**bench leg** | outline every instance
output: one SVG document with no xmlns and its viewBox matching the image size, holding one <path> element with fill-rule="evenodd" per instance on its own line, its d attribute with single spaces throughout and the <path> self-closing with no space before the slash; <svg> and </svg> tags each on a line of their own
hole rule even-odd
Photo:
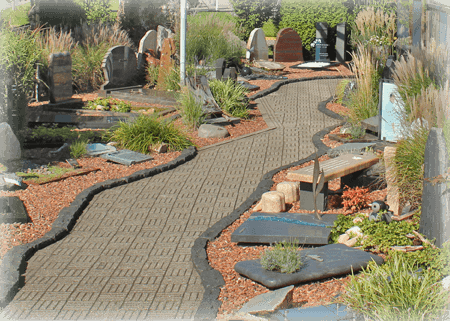
<svg viewBox="0 0 450 321">
<path fill-rule="evenodd" d="M 312 183 L 300 182 L 300 208 L 304 210 L 314 210 L 314 201 L 312 189 Z M 328 189 L 328 182 L 325 182 L 322 191 L 318 195 L 316 200 L 317 208 L 318 210 L 323 211 L 325 210 L 327 205 Z"/>
<path fill-rule="evenodd" d="M 345 185 L 349 186 L 351 188 L 358 187 L 362 186 L 361 181 L 359 178 L 362 174 L 364 170 L 361 170 L 341 177 L 341 189 L 343 189 Z"/>
</svg>

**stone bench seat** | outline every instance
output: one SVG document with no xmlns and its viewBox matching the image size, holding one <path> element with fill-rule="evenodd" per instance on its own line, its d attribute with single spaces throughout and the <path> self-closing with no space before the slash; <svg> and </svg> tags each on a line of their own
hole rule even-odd
<svg viewBox="0 0 450 321">
<path fill-rule="evenodd" d="M 320 162 L 320 170 L 323 170 L 324 174 L 324 186 L 316 201 L 318 210 L 322 211 L 326 208 L 326 204 L 328 193 L 328 181 L 341 177 L 341 186 L 346 185 L 353 186 L 352 182 L 356 176 L 360 175 L 362 171 L 376 164 L 379 160 L 376 155 L 368 154 L 361 155 L 355 154 L 344 154 L 332 159 Z M 312 191 L 313 174 L 314 164 L 294 171 L 288 172 L 287 177 L 289 180 L 300 181 L 300 208 L 307 210 L 314 210 L 314 205 Z"/>
</svg>

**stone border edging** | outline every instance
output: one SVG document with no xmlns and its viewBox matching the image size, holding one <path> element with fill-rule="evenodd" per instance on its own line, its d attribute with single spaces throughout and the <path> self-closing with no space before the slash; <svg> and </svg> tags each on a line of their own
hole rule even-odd
<svg viewBox="0 0 450 321">
<path fill-rule="evenodd" d="M 206 251 L 207 242 L 212 241 L 219 236 L 221 232 L 235 221 L 257 201 L 261 198 L 262 194 L 270 190 L 274 183 L 272 177 L 278 172 L 291 167 L 300 165 L 316 158 L 316 152 L 303 159 L 275 169 L 265 174 L 255 190 L 243 203 L 230 214 L 217 222 L 196 239 L 191 250 L 191 257 L 194 267 L 199 274 L 205 291 L 203 297 L 203 299 L 194 317 L 194 320 L 215 320 L 218 310 L 222 304 L 218 299 L 221 289 L 225 284 L 224 280 L 220 272 L 212 268 L 209 263 Z M 277 90 L 284 84 L 310 80 L 323 79 L 354 78 L 355 77 L 329 76 L 325 76 L 321 78 L 314 78 L 292 79 L 275 83 L 269 88 L 248 98 L 254 100 Z M 335 128 L 344 124 L 344 121 L 337 125 L 330 126 L 314 134 L 312 140 L 314 146 L 318 149 L 317 154 L 318 157 L 325 155 L 330 148 L 325 145 L 321 140 L 325 135 Z M 319 103 L 318 110 L 335 119 L 343 120 L 343 117 L 326 108 L 326 104 L 334 98 L 332 96 L 327 100 Z"/>
<path fill-rule="evenodd" d="M 69 234 L 75 225 L 77 220 L 94 196 L 104 190 L 122 185 L 153 176 L 162 172 L 170 170 L 193 159 L 197 155 L 197 149 L 192 146 L 183 150 L 177 158 L 167 163 L 148 169 L 138 171 L 126 177 L 109 180 L 95 184 L 79 193 L 71 204 L 60 211 L 57 218 L 52 225 L 52 229 L 42 237 L 32 242 L 14 247 L 6 253 L 0 266 L 1 275 L 0 276 L 0 307 L 3 308 L 9 304 L 17 293 L 25 284 L 25 277 L 21 275 L 26 272 L 27 262 L 37 251 L 62 239 Z"/>
</svg>

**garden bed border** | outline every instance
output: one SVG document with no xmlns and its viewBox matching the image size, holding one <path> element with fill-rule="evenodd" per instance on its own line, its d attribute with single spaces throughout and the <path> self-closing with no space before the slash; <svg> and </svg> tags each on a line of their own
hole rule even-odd
<svg viewBox="0 0 450 321">
<path fill-rule="evenodd" d="M 274 183 L 272 179 L 274 175 L 283 170 L 291 167 L 300 165 L 315 159 L 316 155 L 315 153 L 303 159 L 275 169 L 265 174 L 255 190 L 243 203 L 230 214 L 217 222 L 196 239 L 191 250 L 191 257 L 194 267 L 199 274 L 205 291 L 203 297 L 203 299 L 194 317 L 194 320 L 212 320 L 216 319 L 218 310 L 223 303 L 218 299 L 221 289 L 225 284 L 222 274 L 210 266 L 206 250 L 207 243 L 211 242 L 221 234 L 223 230 L 229 226 L 235 221 L 256 202 L 260 200 L 262 194 L 270 190 Z M 321 140 L 324 136 L 337 127 L 342 126 L 345 122 L 343 117 L 336 113 L 326 108 L 327 103 L 333 101 L 334 95 L 328 99 L 318 104 L 318 110 L 330 117 L 341 120 L 340 124 L 327 127 L 313 135 L 312 141 L 317 150 L 317 157 L 325 155 L 330 148 L 325 145 Z M 296 82 L 325 79 L 333 79 L 356 78 L 353 76 L 323 76 L 321 77 L 311 77 L 299 79 L 291 79 L 282 81 L 275 83 L 269 88 L 249 97 L 249 100 L 255 100 L 276 91 L 283 85 Z"/>
<path fill-rule="evenodd" d="M 55 221 L 53 222 L 51 230 L 42 237 L 32 242 L 14 247 L 8 251 L 4 257 L 0 266 L 1 275 L 0 276 L 0 308 L 6 307 L 13 299 L 18 292 L 25 284 L 25 278 L 22 274 L 26 273 L 27 262 L 37 251 L 46 247 L 62 239 L 69 234 L 75 225 L 77 220 L 94 196 L 102 191 L 153 176 L 162 172 L 170 170 L 191 160 L 196 156 L 197 152 L 196 148 L 192 146 L 183 150 L 177 158 L 167 163 L 148 169 L 138 171 L 126 177 L 109 180 L 95 184 L 79 193 L 71 204 L 60 211 Z"/>
</svg>

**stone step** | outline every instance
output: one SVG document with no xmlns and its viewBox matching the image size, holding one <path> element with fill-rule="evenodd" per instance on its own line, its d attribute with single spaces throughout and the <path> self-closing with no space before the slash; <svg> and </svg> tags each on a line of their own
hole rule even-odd
<svg viewBox="0 0 450 321">
<path fill-rule="evenodd" d="M 375 133 L 378 133 L 379 131 L 379 115 L 366 119 L 360 122 L 363 129 L 369 130 Z"/>
</svg>

